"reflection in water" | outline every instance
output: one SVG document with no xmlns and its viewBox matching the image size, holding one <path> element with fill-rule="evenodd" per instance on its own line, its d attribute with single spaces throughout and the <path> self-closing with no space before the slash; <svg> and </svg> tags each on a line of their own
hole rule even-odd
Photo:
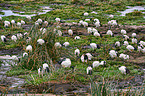
<svg viewBox="0 0 145 96">
<path fill-rule="evenodd" d="M 13 13 L 13 11 L 11 10 L 4 10 L 0 11 L 6 13 L 4 15 L 0 15 L 2 17 L 7 16 L 11 16 L 11 15 L 15 16 L 19 16 L 24 17 L 29 16 L 33 17 L 31 16 L 36 16 L 36 14 L 41 15 L 41 14 L 45 14 L 50 11 L 53 10 L 47 6 L 42 6 L 43 10 L 42 11 L 44 12 L 40 12 L 29 15 L 21 15 L 17 13 Z M 19 12 L 22 13 L 26 13 L 24 12 Z"/>
<path fill-rule="evenodd" d="M 136 6 L 132 7 L 128 6 L 126 7 L 130 9 L 126 9 L 125 11 L 117 11 L 121 13 L 120 17 L 121 16 L 125 16 L 127 12 L 128 13 L 133 12 L 135 10 L 139 10 L 137 11 L 144 10 L 145 10 L 145 6 Z"/>
</svg>

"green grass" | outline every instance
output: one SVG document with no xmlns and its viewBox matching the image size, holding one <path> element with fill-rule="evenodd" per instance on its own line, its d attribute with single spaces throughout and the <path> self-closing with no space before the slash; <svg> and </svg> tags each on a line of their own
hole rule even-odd
<svg viewBox="0 0 145 96">
<path fill-rule="evenodd" d="M 92 20 L 88 23 L 93 25 L 93 19 L 98 18 L 102 24 L 107 24 L 111 20 L 117 20 L 118 24 L 124 25 L 126 22 L 128 26 L 129 25 L 143 25 L 145 20 L 141 11 L 135 11 L 126 15 L 128 16 L 117 16 L 121 14 L 116 11 L 122 11 L 126 9 L 126 6 L 144 5 L 145 3 L 142 1 L 137 1 L 131 0 L 133 1 L 119 0 L 121 1 L 115 0 L 106 0 L 102 2 L 98 0 L 99 1 L 67 0 L 59 0 L 55 1 L 53 0 L 49 0 L 25 2 L 22 0 L 13 1 L 9 0 L 7 3 L 10 4 L 18 4 L 15 6 L 11 6 L 9 10 L 22 11 L 27 12 L 21 14 L 31 14 L 30 12 L 34 11 L 43 10 L 40 6 L 49 6 L 55 9 L 45 14 L 32 17 L 32 20 L 28 20 L 24 17 L 15 16 L 11 16 L 3 17 L 3 19 L 0 23 L 0 35 L 7 35 L 9 32 L 13 35 L 18 33 L 19 31 L 23 33 L 28 32 L 28 36 L 32 38 L 31 42 L 27 43 L 25 39 L 21 39 L 16 42 L 11 41 L 9 36 L 9 42 L 4 43 L 0 40 L 0 49 L 6 49 L 19 47 L 23 46 L 23 51 L 27 51 L 25 49 L 27 45 L 33 45 L 33 51 L 29 53 L 28 57 L 21 58 L 21 61 L 18 65 L 18 67 L 14 66 L 11 70 L 7 72 L 7 76 L 17 76 L 21 78 L 26 78 L 28 84 L 37 85 L 41 84 L 41 83 L 53 80 L 58 81 L 58 82 L 64 80 L 72 82 L 77 81 L 87 85 L 90 81 L 94 87 L 90 90 L 92 90 L 92 95 L 101 95 L 112 94 L 108 89 L 109 84 L 105 83 L 104 85 L 96 85 L 95 81 L 102 82 L 102 76 L 106 80 L 121 80 L 125 79 L 126 80 L 132 76 L 137 75 L 138 73 L 140 76 L 143 72 L 137 71 L 140 67 L 132 63 L 128 63 L 127 61 L 117 58 L 111 60 L 107 60 L 111 58 L 108 53 L 108 49 L 115 49 L 111 45 L 117 41 L 121 41 L 123 40 L 121 36 L 111 37 L 105 34 L 102 38 L 91 35 L 86 36 L 84 35 L 80 35 L 81 39 L 79 40 L 74 40 L 74 36 L 66 36 L 60 37 L 56 36 L 56 33 L 52 31 L 57 25 L 54 18 L 58 17 L 62 20 L 67 20 L 63 22 L 78 22 L 87 18 Z M 58 61 L 60 57 L 66 57 L 70 58 L 75 69 L 73 70 L 69 68 L 61 68 L 55 71 L 54 70 L 54 64 Z M 92 60 L 87 63 L 83 63 L 74 55 L 74 51 L 76 47 L 80 49 L 81 52 L 80 57 L 84 53 L 90 52 L 91 53 L 97 54 Z M 6 20 L 10 21 L 14 20 L 17 22 L 24 20 L 27 24 L 31 26 L 31 28 L 26 30 L 22 28 L 15 27 L 9 26 L 8 28 L 4 28 L 4 24 L 2 23 Z M 100 58 L 107 61 L 107 66 L 100 66 L 96 68 L 93 68 L 93 75 L 89 77 L 86 73 L 87 66 L 92 64 L 94 60 L 96 62 Z M 45 60 L 49 64 L 51 71 L 49 74 L 45 74 L 41 78 L 37 73 L 37 69 L 43 64 Z M 38 26 L 39 27 L 34 26 L 35 21 L 41 17 L 43 21 L 47 20 L 49 23 L 49 27 L 47 27 L 47 31 L 43 36 L 39 29 L 44 26 L 43 24 Z M 95 51 L 91 49 L 83 49 L 84 46 L 89 46 L 90 42 L 91 43 L 101 44 L 101 49 L 96 49 Z M 120 72 L 118 68 L 119 65 L 125 65 L 132 73 L 125 75 Z M 69 42 L 70 46 L 66 48 L 65 47 L 59 48 L 54 48 L 55 41 L 60 43 Z M 37 41 L 40 37 L 46 41 L 42 46 L 37 44 Z M 122 46 L 120 51 L 117 53 L 126 53 L 126 47 Z M 60 30 L 63 32 L 68 30 L 68 27 L 61 26 Z M 87 28 L 77 28 L 77 29 L 87 33 Z M 89 16 L 87 17 L 83 16 L 83 12 L 88 12 Z M 109 14 L 113 14 L 114 18 L 112 19 L 107 17 Z M 49 5 L 53 3 L 61 4 L 63 5 Z M 90 13 L 93 11 L 97 12 L 98 14 Z M 76 31 L 76 27 L 71 29 Z M 103 90 L 101 86 L 106 86 Z M 98 28 L 98 31 L 103 31 Z M 5 0 L 1 2 L 6 3 Z M 97 94 L 96 89 L 99 90 Z M 120 92 L 116 93 L 120 95 Z M 105 31 L 107 32 L 107 28 Z M 93 83 L 91 79 L 94 81 Z M 76 3 L 76 5 L 73 4 Z M 137 54 L 137 52 L 134 53 Z"/>
</svg>

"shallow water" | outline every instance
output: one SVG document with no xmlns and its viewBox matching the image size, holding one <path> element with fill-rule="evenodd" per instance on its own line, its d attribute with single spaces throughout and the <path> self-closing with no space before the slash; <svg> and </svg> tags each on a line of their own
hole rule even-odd
<svg viewBox="0 0 145 96">
<path fill-rule="evenodd" d="M 53 9 L 49 8 L 49 6 L 42 6 L 43 10 L 42 11 L 44 12 L 36 12 L 38 13 L 34 12 L 34 14 L 28 15 L 22 15 L 17 13 L 13 13 L 13 11 L 11 10 L 4 10 L 0 11 L 6 13 L 4 15 L 0 15 L 1 17 L 8 16 L 13 16 L 11 15 L 15 16 L 19 16 L 23 17 L 32 16 L 30 17 L 35 16 L 36 16 L 36 13 L 38 15 L 45 14 Z M 24 12 L 18 12 L 21 13 L 26 13 Z"/>
<path fill-rule="evenodd" d="M 145 6 L 136 6 L 132 7 L 128 6 L 126 7 L 129 8 L 124 11 L 117 11 L 121 13 L 120 17 L 121 16 L 124 16 L 128 13 L 133 12 L 135 10 L 139 10 L 137 11 L 144 10 L 145 10 Z"/>
<path fill-rule="evenodd" d="M 19 92 L 25 92 L 25 89 L 20 87 L 25 84 L 25 80 L 17 77 L 18 76 L 7 77 L 9 76 L 5 75 L 7 71 L 9 71 L 11 68 L 11 64 L 8 64 L 8 62 L 14 62 L 11 60 L 3 60 L 3 64 L 1 64 L 0 71 L 0 82 L 1 86 L 0 87 L 2 86 L 3 87 L 6 89 L 7 89 L 8 93 L 14 93 L 12 92 L 17 93 L 16 91 L 19 90 Z M 1 94 L 1 89 L 0 92 Z M 3 58 L 5 58 L 4 56 Z"/>
</svg>

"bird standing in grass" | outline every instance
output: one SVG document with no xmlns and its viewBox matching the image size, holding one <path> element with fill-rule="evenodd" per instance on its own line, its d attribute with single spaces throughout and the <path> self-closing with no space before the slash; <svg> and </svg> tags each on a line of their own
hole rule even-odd
<svg viewBox="0 0 145 96">
<path fill-rule="evenodd" d="M 2 42 L 6 42 L 7 41 L 5 36 L 3 35 L 1 35 L 1 38 Z"/>
<path fill-rule="evenodd" d="M 43 67 L 44 72 L 50 73 L 49 72 L 49 67 L 47 63 L 45 63 L 44 62 Z"/>
<path fill-rule="evenodd" d="M 78 49 L 75 50 L 75 55 L 78 56 L 79 56 L 80 52 L 80 50 Z"/>
<path fill-rule="evenodd" d="M 130 73 L 130 70 L 124 66 L 119 66 L 119 70 L 124 74 L 125 74 L 125 75 Z"/>
<path fill-rule="evenodd" d="M 11 39 L 15 42 L 16 42 L 17 38 L 15 35 L 12 35 Z"/>
<path fill-rule="evenodd" d="M 29 45 L 26 47 L 26 51 L 28 51 L 32 52 L 32 47 L 33 46 Z"/>
<path fill-rule="evenodd" d="M 68 58 L 61 58 L 61 59 L 58 63 L 62 65 L 62 67 L 67 68 L 65 67 L 70 67 L 71 65 L 71 60 Z"/>
<path fill-rule="evenodd" d="M 43 78 L 43 70 L 41 66 L 40 67 L 38 70 L 39 78 L 40 76 L 41 74 Z"/>
<path fill-rule="evenodd" d="M 93 67 L 89 66 L 87 68 L 87 75 L 92 75 L 92 68 Z"/>
</svg>

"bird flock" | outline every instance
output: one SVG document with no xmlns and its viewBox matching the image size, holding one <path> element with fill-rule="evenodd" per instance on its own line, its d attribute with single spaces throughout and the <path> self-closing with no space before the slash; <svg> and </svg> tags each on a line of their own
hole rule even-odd
<svg viewBox="0 0 145 96">
<path fill-rule="evenodd" d="M 122 29 L 119 34 L 122 36 L 122 40 L 118 41 L 116 41 L 113 45 L 115 46 L 115 50 L 113 47 L 108 50 L 109 51 L 108 53 L 110 57 L 109 59 L 118 58 L 124 59 L 125 60 L 129 59 L 129 54 L 126 54 L 122 53 L 120 55 L 116 49 L 121 49 L 121 45 L 125 47 L 127 51 L 132 52 L 137 51 L 135 52 L 145 53 L 145 42 L 140 40 L 137 40 L 137 35 L 136 33 L 132 33 L 131 37 L 128 36 L 126 30 Z M 74 51 L 74 56 L 75 54 L 77 58 L 79 58 L 82 63 L 87 64 L 89 60 L 93 62 L 92 63 L 90 66 L 90 63 L 86 69 L 87 74 L 90 75 L 93 73 L 93 68 L 100 66 L 106 67 L 105 66 L 107 63 L 107 61 L 100 58 L 98 61 L 93 61 L 92 60 L 93 56 L 94 57 L 90 52 L 82 53 L 78 46 Z M 89 26 L 89 23 L 86 21 L 90 21 L 90 19 L 81 20 L 77 23 L 78 22 L 73 22 L 72 24 L 80 26 L 83 26 L 84 28 L 87 32 L 87 34 L 95 36 L 97 38 L 103 38 L 103 34 L 96 29 L 103 25 L 100 22 L 97 18 L 93 20 L 93 24 L 97 27 L 94 28 Z M 25 38 L 26 42 L 28 43 L 32 40 L 31 37 L 28 37 L 28 33 L 26 32 L 24 33 L 19 33 L 12 35 L 11 36 L 11 40 L 17 43 L 18 40 L 24 38 Z M 7 28 L 11 26 L 14 27 L 14 26 L 21 27 L 26 24 L 25 21 L 21 20 L 21 22 L 17 22 L 14 20 L 10 20 L 12 21 L 4 21 L 4 27 L 6 27 Z M 60 60 L 58 62 L 61 66 L 65 68 L 68 67 L 70 68 L 71 66 L 71 58 L 67 58 L 65 57 L 61 58 L 60 56 Z M 38 72 L 39 76 L 50 71 L 49 66 L 49 64 L 45 63 L 41 65 L 43 66 L 39 66 Z M 63 31 L 56 29 L 61 27 L 59 25 L 61 20 L 60 18 L 56 18 L 55 20 L 58 25 L 55 29 L 54 27 L 54 32 L 56 32 L 56 35 L 60 37 L 61 36 L 63 36 Z M 94 53 L 95 51 L 96 50 L 100 49 L 103 47 L 99 44 L 97 44 L 90 41 L 90 45 L 89 45 L 93 51 Z M 58 41 L 53 45 L 57 48 L 61 48 L 62 46 L 67 47 L 71 46 L 69 45 L 71 44 L 67 41 L 62 44 Z M 33 52 L 33 47 L 32 45 L 28 45 L 27 47 L 26 45 L 26 52 L 23 53 L 22 57 L 28 56 L 28 52 Z M 124 66 L 119 66 L 118 70 L 119 69 L 123 74 L 127 74 L 130 73 L 129 69 L 128 69 Z M 35 26 L 39 26 L 41 24 L 48 25 L 48 21 L 43 21 L 42 19 L 38 19 L 35 23 Z M 119 26 L 116 20 L 110 20 L 112 21 L 108 21 L 108 25 L 111 26 Z M 1 41 L 4 43 L 11 41 L 5 35 L 1 35 Z M 111 29 L 107 30 L 106 35 L 108 35 L 113 38 L 114 36 L 114 34 Z M 41 38 L 40 37 L 37 41 L 38 44 L 41 45 L 45 44 L 45 40 L 44 40 Z M 73 30 L 71 28 L 67 30 L 67 32 L 69 36 L 73 36 L 74 34 Z M 42 35 L 46 33 L 47 32 L 47 28 L 40 28 L 40 32 L 42 32 Z M 74 39 L 77 40 L 81 39 L 81 37 L 79 36 L 75 36 Z M 84 15 L 85 17 L 89 16 L 89 13 L 85 12 Z M 14 56 L 13 57 L 15 60 L 19 60 L 18 57 Z M 30 16 L 29 16 L 26 17 L 30 22 L 31 18 Z M 113 18 L 113 15 L 110 15 L 111 18 Z M 1 22 L 2 21 L 2 17 L 0 17 Z M 131 43 L 128 42 L 131 40 Z M 136 45 L 138 46 L 135 46 Z"/>
</svg>

